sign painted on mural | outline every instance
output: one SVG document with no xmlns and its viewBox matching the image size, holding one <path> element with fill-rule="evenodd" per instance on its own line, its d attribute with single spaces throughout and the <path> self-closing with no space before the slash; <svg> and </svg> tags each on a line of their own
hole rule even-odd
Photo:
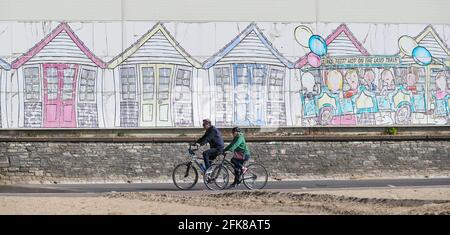
<svg viewBox="0 0 450 235">
<path fill-rule="evenodd" d="M 325 66 L 348 67 L 369 67 L 392 66 L 400 66 L 401 64 L 400 60 L 400 56 L 351 56 L 347 57 L 325 57 L 323 60 L 322 65 Z"/>
</svg>

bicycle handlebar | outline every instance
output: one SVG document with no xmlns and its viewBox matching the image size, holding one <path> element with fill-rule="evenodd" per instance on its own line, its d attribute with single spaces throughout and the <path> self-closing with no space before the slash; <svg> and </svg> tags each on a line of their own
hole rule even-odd
<svg viewBox="0 0 450 235">
<path fill-rule="evenodd" d="M 190 153 L 194 153 L 194 152 L 199 150 L 199 145 L 196 143 L 190 143 L 189 146 L 189 151 Z M 225 158 L 228 155 L 226 154 L 230 152 L 229 151 L 225 152 L 223 151 L 218 154 L 221 155 Z"/>
<path fill-rule="evenodd" d="M 222 152 L 218 154 L 221 155 L 222 155 L 224 159 L 226 158 L 229 152 L 228 151 L 226 152 Z"/>
<path fill-rule="evenodd" d="M 200 148 L 199 147 L 197 144 L 190 144 L 189 147 L 189 151 L 195 152 L 196 151 Z"/>
</svg>

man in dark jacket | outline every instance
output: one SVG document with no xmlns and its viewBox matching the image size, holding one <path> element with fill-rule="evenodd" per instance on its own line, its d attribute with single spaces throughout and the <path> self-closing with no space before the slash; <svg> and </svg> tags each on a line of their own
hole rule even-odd
<svg viewBox="0 0 450 235">
<path fill-rule="evenodd" d="M 223 152 L 224 146 L 224 141 L 220 131 L 215 127 L 211 125 L 211 121 L 208 119 L 204 119 L 203 122 L 203 127 L 206 131 L 204 135 L 194 143 L 199 143 L 201 146 L 207 144 L 205 143 L 209 143 L 210 147 L 210 149 L 203 152 L 203 157 L 205 164 L 205 169 L 207 169 L 210 165 L 212 160 L 214 160 L 219 154 Z"/>
</svg>

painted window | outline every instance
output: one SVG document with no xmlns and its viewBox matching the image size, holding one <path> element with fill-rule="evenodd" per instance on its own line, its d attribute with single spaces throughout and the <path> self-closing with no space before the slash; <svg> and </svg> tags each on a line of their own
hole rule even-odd
<svg viewBox="0 0 450 235">
<path fill-rule="evenodd" d="M 184 86 L 189 87 L 190 85 L 190 83 L 191 71 L 182 69 L 179 69 L 177 73 L 176 84 L 178 86 Z"/>
<path fill-rule="evenodd" d="M 254 87 L 254 91 L 252 95 L 258 100 L 258 103 L 263 102 L 262 99 L 263 99 L 264 91 L 263 87 L 265 84 L 266 73 L 265 75 L 266 68 L 254 68 L 253 71 L 253 79 L 252 84 Z"/>
<path fill-rule="evenodd" d="M 271 69 L 269 80 L 269 86 L 270 84 L 269 91 L 269 100 L 274 101 L 283 101 L 283 78 L 284 74 L 283 71 L 276 69 Z"/>
<path fill-rule="evenodd" d="M 40 99 L 40 88 L 39 71 L 38 67 L 30 67 L 24 69 L 25 87 L 26 100 L 29 101 L 39 101 Z"/>
<path fill-rule="evenodd" d="M 65 68 L 63 71 L 63 76 L 64 74 L 63 80 L 62 99 L 65 100 L 72 100 L 73 98 L 73 84 L 75 72 L 75 69 L 69 68 Z"/>
<path fill-rule="evenodd" d="M 216 85 L 228 85 L 230 82 L 230 71 L 229 67 L 221 67 L 223 68 L 218 67 L 220 68 L 215 68 L 214 71 L 216 81 Z"/>
<path fill-rule="evenodd" d="M 246 67 L 240 67 L 238 68 L 237 69 L 237 84 L 240 85 L 242 84 L 247 85 L 249 81 L 248 68 Z"/>
<path fill-rule="evenodd" d="M 231 125 L 232 119 L 232 109 L 231 98 L 229 95 L 231 91 L 230 88 L 230 67 L 215 67 L 214 70 L 215 83 L 216 93 L 216 125 Z"/>
<path fill-rule="evenodd" d="M 154 68 L 152 67 L 145 67 L 142 69 L 143 85 L 143 99 L 146 100 L 153 100 L 154 98 L 154 89 L 155 79 Z"/>
<path fill-rule="evenodd" d="M 136 75 L 135 68 L 131 67 L 127 68 L 121 68 L 120 70 L 121 84 L 122 100 L 136 100 Z"/>
<path fill-rule="evenodd" d="M 241 65 L 236 68 L 236 78 L 235 83 L 236 81 L 235 92 L 235 120 L 238 124 L 242 123 L 248 125 L 251 119 L 250 102 L 250 92 L 249 85 L 250 79 L 249 68 L 245 65 Z"/>
<path fill-rule="evenodd" d="M 265 68 L 254 68 L 253 83 L 255 85 L 266 85 L 264 84 L 265 78 Z"/>
<path fill-rule="evenodd" d="M 284 91 L 283 87 L 284 77 L 284 70 L 271 68 L 269 75 L 268 97 L 267 110 L 267 125 L 286 125 L 286 119 L 285 112 L 286 114 L 284 99 Z M 305 112 L 309 114 L 311 113 L 311 108 L 315 106 L 309 106 L 305 103 Z"/>
<path fill-rule="evenodd" d="M 177 71 L 175 83 L 174 101 L 175 119 L 175 126 L 191 126 L 193 117 L 192 114 L 191 87 L 191 78 L 192 74 L 191 70 L 183 68 L 179 68 Z"/>
<path fill-rule="evenodd" d="M 47 74 L 47 81 L 48 85 L 47 86 L 48 100 L 56 100 L 58 95 L 58 73 L 57 68 L 53 67 L 51 67 L 46 70 Z"/>
<path fill-rule="evenodd" d="M 169 88 L 171 69 L 169 68 L 160 68 L 159 71 L 159 82 L 158 99 L 161 100 L 161 99 L 164 100 L 169 99 Z"/>
<path fill-rule="evenodd" d="M 79 93 L 80 101 L 85 102 L 90 102 L 95 101 L 95 85 L 96 71 L 87 69 L 83 69 L 81 73 L 80 85 L 80 89 Z"/>
</svg>

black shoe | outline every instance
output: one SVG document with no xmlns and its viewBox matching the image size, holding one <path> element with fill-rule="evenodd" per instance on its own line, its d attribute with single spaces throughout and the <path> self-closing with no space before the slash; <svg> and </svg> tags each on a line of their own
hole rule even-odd
<svg viewBox="0 0 450 235">
<path fill-rule="evenodd" d="M 211 178 L 211 173 L 205 173 L 205 176 L 203 177 L 206 177 L 205 181 L 207 184 L 211 183 L 212 179 Z"/>
<path fill-rule="evenodd" d="M 206 177 L 206 182 L 207 184 L 211 183 L 213 179 L 212 178 L 211 174 L 207 174 Z"/>
<path fill-rule="evenodd" d="M 229 188 L 233 188 L 238 186 L 239 185 L 239 181 L 234 181 L 229 187 Z"/>
</svg>

